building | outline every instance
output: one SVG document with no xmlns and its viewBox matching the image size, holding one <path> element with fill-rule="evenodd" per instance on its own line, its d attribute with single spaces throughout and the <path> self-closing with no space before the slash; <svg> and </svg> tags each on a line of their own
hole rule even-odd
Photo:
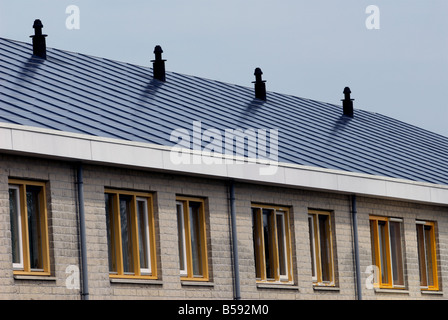
<svg viewBox="0 0 448 320">
<path fill-rule="evenodd" d="M 255 69 L 255 89 L 166 71 L 161 47 L 156 45 L 151 68 L 46 47 L 41 21 L 35 20 L 32 44 L 0 38 L 0 299 L 447 299 L 448 292 L 448 138 L 382 115 L 354 108 L 349 87 L 345 88 L 341 106 L 267 91 L 260 68 Z"/>
</svg>

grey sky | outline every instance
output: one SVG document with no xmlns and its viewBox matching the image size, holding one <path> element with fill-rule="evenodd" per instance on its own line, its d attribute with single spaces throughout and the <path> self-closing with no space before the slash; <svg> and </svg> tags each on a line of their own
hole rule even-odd
<svg viewBox="0 0 448 320">
<path fill-rule="evenodd" d="M 343 97 L 342 90 L 350 85 L 356 108 L 384 114 L 443 135 L 448 137 L 448 0 L 316 0 L 312 1 L 292 0 L 134 0 L 130 1 L 118 0 L 70 0 L 0 0 L 0 37 L 29 42 L 34 19 L 39 18 L 43 21 L 48 46 L 151 67 L 154 45 L 162 45 L 167 70 L 248 86 L 252 86 L 254 68 L 261 67 L 268 90 L 338 104 Z M 66 29 L 66 6 L 74 4 L 80 8 L 80 30 Z M 365 10 L 368 5 L 376 5 L 380 11 L 380 30 L 367 30 L 365 22 L 369 15 Z"/>
</svg>

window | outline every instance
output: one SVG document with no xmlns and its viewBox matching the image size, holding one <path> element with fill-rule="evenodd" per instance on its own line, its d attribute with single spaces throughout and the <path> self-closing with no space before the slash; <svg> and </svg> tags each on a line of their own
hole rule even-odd
<svg viewBox="0 0 448 320">
<path fill-rule="evenodd" d="M 148 193 L 121 191 L 107 189 L 105 192 L 105 204 L 109 258 L 109 269 L 111 278 L 133 278 L 156 279 L 157 275 L 155 248 L 155 237 L 152 199 L 152 195 Z"/>
<path fill-rule="evenodd" d="M 292 272 L 292 264 L 289 219 L 289 210 L 286 208 L 269 206 L 253 205 L 252 208 L 253 230 L 254 249 L 256 273 L 257 281 L 264 282 L 289 282 L 293 281 Z"/>
<path fill-rule="evenodd" d="M 422 290 L 438 290 L 438 281 L 437 262 L 436 253 L 435 230 L 435 226 L 434 222 L 416 221 L 417 234 L 418 252 L 420 276 L 420 285 Z"/>
<path fill-rule="evenodd" d="M 334 275 L 333 252 L 331 220 L 331 213 L 326 211 L 321 211 L 309 210 L 308 218 L 310 242 L 310 249 L 312 268 L 312 277 L 314 285 L 335 286 Z"/>
<path fill-rule="evenodd" d="M 207 252 L 206 229 L 204 206 L 204 200 L 196 198 L 177 197 L 176 205 L 178 226 L 178 244 L 179 252 L 180 274 L 182 280 L 191 280 L 208 281 L 208 263 Z"/>
<path fill-rule="evenodd" d="M 370 216 L 371 241 L 372 247 L 372 262 L 377 267 L 378 273 L 375 280 L 375 285 L 380 288 L 404 288 L 403 254 L 402 249 L 401 231 L 402 219 L 374 216 Z"/>
<path fill-rule="evenodd" d="M 49 250 L 47 215 L 45 189 L 45 182 L 25 181 L 9 179 L 9 194 L 12 248 L 13 269 L 15 274 L 50 275 Z"/>
</svg>

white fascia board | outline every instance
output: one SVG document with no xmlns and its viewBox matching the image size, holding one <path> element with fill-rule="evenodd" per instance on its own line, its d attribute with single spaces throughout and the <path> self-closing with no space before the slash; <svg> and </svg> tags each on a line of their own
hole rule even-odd
<svg viewBox="0 0 448 320">
<path fill-rule="evenodd" d="M 162 171 L 184 174 L 206 176 L 214 178 L 222 178 L 261 184 L 268 184 L 296 188 L 303 188 L 322 191 L 361 195 L 448 206 L 448 186 L 343 171 L 304 166 L 284 163 L 264 164 L 257 160 L 221 155 L 213 157 L 201 151 L 187 150 L 182 150 L 183 156 L 188 157 L 190 163 L 177 163 L 173 155 L 171 147 L 139 142 L 133 142 L 58 131 L 17 125 L 0 123 L 0 152 L 5 152 L 74 161 L 83 161 L 95 164 L 101 164 Z M 271 169 L 270 174 L 261 174 L 265 169 Z"/>
<path fill-rule="evenodd" d="M 4 128 L 0 127 L 0 150 L 6 149 L 4 150 L 12 149 L 12 130 L 7 128 Z"/>
<path fill-rule="evenodd" d="M 91 153 L 90 146 L 90 141 L 74 137 L 55 135 L 51 135 L 46 133 L 17 130 L 12 130 L 11 133 L 12 146 L 14 151 L 38 154 L 43 155 L 49 155 L 53 157 L 58 157 L 78 159 L 85 159 L 89 158 Z"/>
<path fill-rule="evenodd" d="M 107 141 L 103 141 L 89 140 L 91 151 L 89 160 L 99 163 L 114 163 L 126 166 L 147 167 L 151 167 L 159 169 L 163 169 L 163 160 L 161 156 L 163 152 L 142 146 L 125 144 L 119 144 Z"/>
</svg>

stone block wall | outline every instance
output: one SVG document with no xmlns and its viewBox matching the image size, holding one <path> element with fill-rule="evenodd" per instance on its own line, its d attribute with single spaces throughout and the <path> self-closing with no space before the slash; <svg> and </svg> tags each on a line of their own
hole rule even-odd
<svg viewBox="0 0 448 320">
<path fill-rule="evenodd" d="M 95 165 L 84 165 L 84 192 L 86 223 L 89 288 L 90 299 L 234 299 L 234 279 L 228 187 L 228 182 L 224 180 Z M 241 294 L 242 299 L 356 299 L 356 289 L 351 202 L 349 195 L 242 183 L 235 183 L 235 188 Z M 68 266 L 80 266 L 80 248 L 75 163 L 9 155 L 0 155 L 0 299 L 81 299 L 80 290 L 67 287 L 67 280 L 71 274 L 66 272 Z M 364 299 L 447 299 L 448 263 L 448 208 L 391 200 L 369 198 L 358 196 L 358 218 L 362 293 Z M 139 281 L 132 280 L 112 281 L 109 277 L 108 250 L 104 195 L 105 187 L 153 193 L 156 240 L 158 279 Z M 45 181 L 46 187 L 50 248 L 51 277 L 19 276 L 13 275 L 8 190 L 8 178 Z M 262 285 L 256 283 L 251 208 L 252 203 L 289 207 L 290 219 L 293 284 Z M 403 233 L 406 289 L 402 290 L 380 290 L 368 289 L 365 284 L 368 276 L 365 269 L 372 264 L 369 215 L 381 215 L 403 219 Z M 180 281 L 176 204 L 176 195 L 205 198 L 206 223 L 210 282 Z M 335 279 L 335 288 L 314 288 L 311 275 L 310 240 L 308 226 L 308 209 L 331 211 Z M 416 219 L 436 221 L 440 291 L 436 294 L 423 293 L 420 289 L 415 224 Z"/>
</svg>

